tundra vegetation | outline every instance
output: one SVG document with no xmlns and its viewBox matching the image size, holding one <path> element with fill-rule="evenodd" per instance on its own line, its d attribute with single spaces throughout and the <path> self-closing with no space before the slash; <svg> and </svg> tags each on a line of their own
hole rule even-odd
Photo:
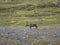
<svg viewBox="0 0 60 45">
<path fill-rule="evenodd" d="M 25 26 L 26 22 L 34 24 L 32 23 L 35 23 L 39 26 L 48 26 L 60 24 L 60 0 L 0 0 L 0 31 L 3 30 L 4 28 L 1 29 L 1 27 L 8 26 Z M 26 39 L 27 42 L 26 41 L 25 44 L 26 42 L 26 45 L 56 45 L 60 45 L 59 41 L 60 43 L 60 38 L 53 38 L 50 38 L 51 35 L 46 36 L 44 40 L 44 36 L 43 35 L 41 39 L 41 36 L 35 33 L 34 33 L 35 35 L 34 34 L 35 37 L 32 36 L 34 35 L 28 34 L 29 35 L 33 37 L 31 38 L 31 37 Z M 24 45 L 23 43 L 24 41 L 22 42 L 21 41 L 18 37 L 19 40 L 14 39 L 9 37 L 10 38 L 6 37 L 8 35 L 6 34 L 4 38 L 4 35 L 3 37 L 4 33 L 3 34 L 0 32 L 0 45 L 22 45 L 20 44 Z M 37 30 L 30 30 L 30 33 L 32 31 L 33 32 L 35 31 L 36 33 Z M 58 32 L 57 33 L 60 31 L 57 31 L 58 30 L 60 29 L 60 28 L 55 30 Z M 27 32 L 29 32 L 28 29 L 29 31 L 28 27 L 27 30 L 26 28 Z M 24 34 L 21 33 L 23 37 Z M 19 36 L 21 36 L 16 34 L 17 36 L 15 37 Z M 8 30 L 9 30 L 9 28 L 5 29 Z M 40 30 L 43 32 L 43 29 Z M 60 32 L 59 34 L 58 33 L 59 36 L 60 37 Z M 23 32 L 21 28 L 20 30 Z M 55 31 L 54 29 L 53 31 Z M 52 33 L 54 34 L 56 33 L 54 33 Z M 55 36 L 56 36 L 55 34 L 54 37 Z M 29 43 L 27 44 L 27 43 L 28 42 Z"/>
</svg>

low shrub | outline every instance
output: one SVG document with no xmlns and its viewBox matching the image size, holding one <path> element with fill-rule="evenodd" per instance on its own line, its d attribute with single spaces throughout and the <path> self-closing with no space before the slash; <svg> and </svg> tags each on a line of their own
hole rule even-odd
<svg viewBox="0 0 60 45">
<path fill-rule="evenodd" d="M 34 17 L 34 15 L 30 14 L 26 15 L 24 16 L 26 17 Z"/>
<path fill-rule="evenodd" d="M 46 6 L 46 4 L 39 4 L 38 3 L 37 8 L 45 8 Z"/>
</svg>

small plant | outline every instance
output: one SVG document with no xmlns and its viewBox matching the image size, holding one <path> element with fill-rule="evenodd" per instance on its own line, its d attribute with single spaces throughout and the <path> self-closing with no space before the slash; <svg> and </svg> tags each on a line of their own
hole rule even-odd
<svg viewBox="0 0 60 45">
<path fill-rule="evenodd" d="M 55 4 L 54 4 L 50 2 L 49 4 L 48 2 L 48 7 L 55 7 Z"/>
<path fill-rule="evenodd" d="M 46 4 L 39 4 L 38 3 L 37 8 L 45 8 L 46 6 Z"/>
<path fill-rule="evenodd" d="M 34 15 L 30 14 L 26 15 L 24 16 L 26 17 L 34 17 Z"/>
</svg>

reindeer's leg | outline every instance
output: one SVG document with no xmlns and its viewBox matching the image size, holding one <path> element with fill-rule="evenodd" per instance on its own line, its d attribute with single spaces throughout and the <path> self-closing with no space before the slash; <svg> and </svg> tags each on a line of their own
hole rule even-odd
<svg viewBox="0 0 60 45">
<path fill-rule="evenodd" d="M 38 27 L 39 26 L 36 26 L 36 30 Z"/>
<path fill-rule="evenodd" d="M 30 28 L 31 30 L 31 25 Z"/>
</svg>

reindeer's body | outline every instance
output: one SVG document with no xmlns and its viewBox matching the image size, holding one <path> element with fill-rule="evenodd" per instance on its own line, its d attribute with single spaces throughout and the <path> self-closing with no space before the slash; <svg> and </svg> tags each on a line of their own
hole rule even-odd
<svg viewBox="0 0 60 45">
<path fill-rule="evenodd" d="M 38 28 L 37 24 L 27 24 L 25 25 L 30 27 L 30 30 L 33 26 L 34 27 L 37 29 Z"/>
</svg>

